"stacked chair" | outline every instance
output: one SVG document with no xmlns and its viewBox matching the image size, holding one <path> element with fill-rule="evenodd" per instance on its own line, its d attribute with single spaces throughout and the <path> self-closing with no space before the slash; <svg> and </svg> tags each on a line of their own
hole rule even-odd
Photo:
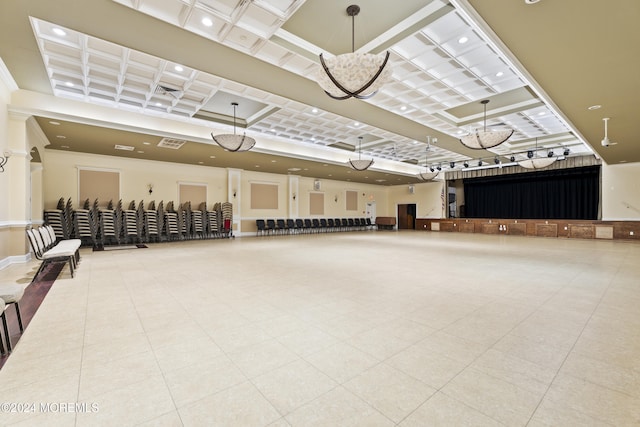
<svg viewBox="0 0 640 427">
<path fill-rule="evenodd" d="M 66 201 L 61 197 L 55 209 L 48 209 L 44 211 L 45 222 L 54 233 L 54 240 L 78 239 L 82 245 L 97 247 L 114 244 L 118 245 L 123 244 L 159 242 L 179 240 L 224 238 L 232 237 L 233 205 L 229 203 L 216 203 L 209 209 L 205 203 L 201 203 L 198 209 L 192 209 L 190 202 L 185 202 L 176 210 L 172 201 L 165 203 L 161 200 L 156 207 L 155 201 L 151 201 L 145 209 L 144 201 L 137 202 L 131 201 L 124 210 L 122 199 L 115 203 L 110 200 L 105 208 L 101 208 L 97 199 L 92 203 L 87 199 L 83 202 L 81 208 L 73 209 L 71 198 Z"/>
</svg>

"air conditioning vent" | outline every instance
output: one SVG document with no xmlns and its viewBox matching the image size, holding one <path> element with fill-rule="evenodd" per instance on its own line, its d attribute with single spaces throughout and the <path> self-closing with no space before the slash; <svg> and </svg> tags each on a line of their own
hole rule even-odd
<svg viewBox="0 0 640 427">
<path fill-rule="evenodd" d="M 117 150 L 130 151 L 132 151 L 136 148 L 132 146 L 128 146 L 116 144 L 114 148 Z"/>
<path fill-rule="evenodd" d="M 181 148 L 186 142 L 185 140 L 181 140 L 169 138 L 163 138 L 157 145 L 157 146 L 162 148 L 177 149 Z"/>
</svg>

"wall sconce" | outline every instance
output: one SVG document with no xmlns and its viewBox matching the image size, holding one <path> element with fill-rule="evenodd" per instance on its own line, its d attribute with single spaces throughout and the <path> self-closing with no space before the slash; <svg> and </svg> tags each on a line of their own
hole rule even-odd
<svg viewBox="0 0 640 427">
<path fill-rule="evenodd" d="M 338 195 L 335 195 L 334 199 L 334 203 L 335 201 L 337 204 L 338 200 Z"/>
<path fill-rule="evenodd" d="M 153 191 L 153 184 L 148 184 L 148 193 L 151 195 Z"/>
<path fill-rule="evenodd" d="M 4 167 L 6 164 L 8 160 L 8 159 L 11 155 L 11 151 L 9 150 L 5 150 L 4 153 L 4 157 L 0 156 L 0 173 L 3 172 L 4 172 Z"/>
<path fill-rule="evenodd" d="M 292 196 L 292 198 L 295 202 L 296 198 L 296 193 L 293 193 Z"/>
<path fill-rule="evenodd" d="M 236 198 L 237 193 L 236 189 L 234 189 L 232 194 L 233 198 Z"/>
</svg>

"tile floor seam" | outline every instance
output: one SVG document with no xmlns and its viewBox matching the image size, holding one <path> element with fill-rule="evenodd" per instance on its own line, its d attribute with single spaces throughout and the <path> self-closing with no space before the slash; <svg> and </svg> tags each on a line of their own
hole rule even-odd
<svg viewBox="0 0 640 427">
<path fill-rule="evenodd" d="M 80 358 L 80 362 L 78 380 L 78 385 L 77 389 L 76 402 L 80 402 L 80 396 L 82 380 L 83 376 L 82 374 L 83 370 L 82 369 L 84 361 L 85 344 L 86 334 L 86 326 L 88 313 L 87 312 L 87 308 L 89 304 L 89 289 L 91 281 L 90 280 L 92 272 L 90 264 L 87 273 L 89 276 L 87 283 L 86 302 L 84 313 L 85 312 L 83 327 L 82 348 Z M 76 414 L 74 420 L 74 426 L 78 426 L 78 414 Z"/>
<path fill-rule="evenodd" d="M 592 310 L 588 318 L 584 323 L 583 327 L 565 356 L 546 389 L 533 412 L 532 413 L 525 427 L 529 425 L 536 413 L 555 381 L 567 360 L 573 351 L 577 343 L 580 339 L 590 321 L 597 310 L 614 280 L 615 276 L 610 279 L 609 283 L 603 290 L 597 303 Z M 619 273 L 620 263 L 616 270 L 616 275 Z M 562 288 L 562 289 L 568 286 L 568 285 Z M 581 410 L 576 412 L 582 412 Z"/>
<path fill-rule="evenodd" d="M 147 332 L 143 326 L 142 327 L 144 333 L 145 339 L 149 345 L 150 351 L 153 355 L 154 360 L 162 378 L 164 386 L 165 386 L 170 397 L 173 405 L 173 411 L 175 411 L 182 424 L 184 424 L 180 413 L 176 404 L 174 395 L 171 391 L 167 382 L 166 374 L 159 363 L 157 355 L 155 350 L 148 336 Z M 143 325 L 142 321 L 138 307 L 131 295 L 130 287 L 125 285 L 128 294 L 131 301 L 137 317 L 141 325 Z M 160 414 L 158 417 L 156 417 L 142 421 L 139 424 L 145 423 L 157 418 L 165 414 Z M 151 376 L 147 376 L 147 377 L 138 382 L 137 383 L 141 383 L 148 380 Z M 135 384 L 135 383 L 130 383 L 128 386 Z M 164 413 L 171 413 L 171 411 Z"/>
</svg>

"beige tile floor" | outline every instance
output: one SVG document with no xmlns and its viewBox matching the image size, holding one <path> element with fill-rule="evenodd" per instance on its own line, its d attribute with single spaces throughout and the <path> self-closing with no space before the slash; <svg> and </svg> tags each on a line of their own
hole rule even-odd
<svg viewBox="0 0 640 427">
<path fill-rule="evenodd" d="M 84 253 L 76 278 L 63 271 L 0 374 L 0 401 L 37 405 L 32 413 L 0 413 L 0 425 L 122 426 L 127 425 L 170 426 L 526 426 L 640 425 L 640 245 L 636 243 L 415 232 L 357 232 L 304 236 L 282 236 L 150 245 L 148 249 Z M 38 264 L 30 263 L 0 270 L 0 279 L 25 280 Z M 93 404 L 96 411 L 68 412 L 54 405 L 75 402 Z M 50 404 L 51 412 L 44 412 L 39 404 Z"/>
</svg>

